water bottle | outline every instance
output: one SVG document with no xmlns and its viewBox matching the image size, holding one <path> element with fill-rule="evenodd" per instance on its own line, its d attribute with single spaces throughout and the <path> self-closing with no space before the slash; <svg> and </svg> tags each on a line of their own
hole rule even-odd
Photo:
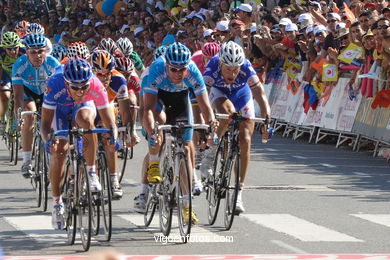
<svg viewBox="0 0 390 260">
<path fill-rule="evenodd" d="M 216 132 L 213 132 L 213 145 L 218 145 L 219 141 L 219 140 L 218 136 Z"/>
<path fill-rule="evenodd" d="M 149 146 L 153 147 L 157 144 L 158 140 L 158 136 L 156 134 L 152 134 L 149 139 Z"/>
</svg>

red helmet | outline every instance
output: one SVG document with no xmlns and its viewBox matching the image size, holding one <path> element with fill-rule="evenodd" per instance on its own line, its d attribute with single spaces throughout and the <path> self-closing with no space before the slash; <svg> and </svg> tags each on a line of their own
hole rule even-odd
<svg viewBox="0 0 390 260">
<path fill-rule="evenodd" d="M 220 48 L 220 44 L 219 44 L 215 42 L 208 42 L 206 43 L 205 43 L 202 49 L 202 53 L 205 57 L 210 58 L 211 58 L 217 54 L 219 52 Z"/>
</svg>

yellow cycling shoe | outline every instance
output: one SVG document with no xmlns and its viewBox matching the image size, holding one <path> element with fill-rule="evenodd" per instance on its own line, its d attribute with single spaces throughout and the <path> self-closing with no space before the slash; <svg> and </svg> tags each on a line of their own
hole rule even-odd
<svg viewBox="0 0 390 260">
<path fill-rule="evenodd" d="M 183 213 L 184 217 L 183 215 L 184 221 L 187 225 L 188 224 L 189 208 L 188 206 L 183 206 Z M 196 214 L 192 209 L 191 216 L 191 224 L 195 224 L 199 222 L 199 220 L 196 215 Z"/>
<path fill-rule="evenodd" d="M 147 178 L 150 183 L 158 183 L 162 181 L 161 175 L 160 174 L 159 165 L 159 161 L 151 161 L 147 173 Z"/>
</svg>

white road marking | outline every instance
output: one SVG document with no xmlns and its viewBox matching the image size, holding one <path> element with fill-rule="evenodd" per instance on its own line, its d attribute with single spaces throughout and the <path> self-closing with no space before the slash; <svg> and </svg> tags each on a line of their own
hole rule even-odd
<svg viewBox="0 0 390 260">
<path fill-rule="evenodd" d="M 307 158 L 308 157 L 295 155 L 291 157 L 293 157 L 299 159 L 309 159 Z"/>
<path fill-rule="evenodd" d="M 309 253 L 296 247 L 290 245 L 282 241 L 278 240 L 271 240 L 271 242 L 277 245 L 294 253 L 301 254 L 309 254 Z"/>
<path fill-rule="evenodd" d="M 368 173 L 360 172 L 354 172 L 352 173 L 357 175 L 364 176 L 368 176 L 369 174 Z"/>
<path fill-rule="evenodd" d="M 320 165 L 325 167 L 332 168 L 336 168 L 337 166 L 331 164 L 321 163 L 320 164 Z"/>
<path fill-rule="evenodd" d="M 294 237 L 302 241 L 307 242 L 364 242 L 361 240 L 353 237 L 310 222 L 288 214 L 243 214 L 242 216 L 253 222 L 257 224 L 274 230 Z"/>
<path fill-rule="evenodd" d="M 155 243 L 162 243 L 164 242 L 159 240 L 160 238 L 164 239 L 163 235 L 160 231 L 159 220 L 158 212 L 156 212 L 152 222 L 149 227 L 145 227 L 144 220 L 144 214 L 138 214 L 116 215 L 119 217 L 137 226 L 142 227 L 149 231 L 153 233 L 155 239 L 157 239 Z M 191 228 L 190 242 L 235 242 L 233 241 L 226 241 L 231 238 L 217 235 L 216 234 L 207 230 L 196 225 Z M 177 216 L 173 214 L 172 221 L 172 226 L 171 233 L 168 241 L 173 241 L 177 242 L 180 241 L 180 233 L 178 227 L 178 223 Z"/>
<path fill-rule="evenodd" d="M 352 214 L 350 215 L 369 221 L 378 224 L 388 227 L 390 227 L 390 214 Z"/>
<path fill-rule="evenodd" d="M 277 149 L 269 148 L 265 148 L 264 150 L 272 152 L 276 152 L 280 150 Z"/>
</svg>

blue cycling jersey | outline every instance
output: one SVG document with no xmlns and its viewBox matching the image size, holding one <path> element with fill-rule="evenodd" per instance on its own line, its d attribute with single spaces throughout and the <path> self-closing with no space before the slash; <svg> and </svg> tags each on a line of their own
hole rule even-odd
<svg viewBox="0 0 390 260">
<path fill-rule="evenodd" d="M 214 56 L 207 64 L 205 73 L 203 74 L 206 85 L 210 87 L 214 87 L 219 89 L 225 93 L 229 92 L 230 93 L 235 91 L 246 86 L 252 87 L 260 83 L 260 81 L 251 63 L 246 59 L 244 63 L 241 67 L 241 69 L 237 77 L 234 82 L 230 84 L 226 84 L 224 79 L 223 79 L 219 64 L 219 56 Z"/>
<path fill-rule="evenodd" d="M 12 85 L 22 85 L 26 87 L 35 93 L 39 95 L 43 93 L 46 88 L 48 78 L 55 73 L 56 69 L 60 65 L 59 61 L 50 55 L 47 56 L 43 64 L 36 68 L 31 64 L 26 55 L 23 55 L 17 59 L 12 68 Z"/>
<path fill-rule="evenodd" d="M 177 84 L 172 83 L 167 74 L 166 69 L 166 62 L 163 57 L 159 57 L 156 61 L 154 61 L 150 67 L 148 76 L 146 84 L 143 88 L 144 92 L 153 94 L 157 95 L 159 89 L 169 92 L 178 92 L 189 89 L 192 89 L 196 95 L 206 92 L 206 87 L 202 75 L 196 65 L 192 61 L 188 66 L 187 75 L 181 83 Z"/>
</svg>

